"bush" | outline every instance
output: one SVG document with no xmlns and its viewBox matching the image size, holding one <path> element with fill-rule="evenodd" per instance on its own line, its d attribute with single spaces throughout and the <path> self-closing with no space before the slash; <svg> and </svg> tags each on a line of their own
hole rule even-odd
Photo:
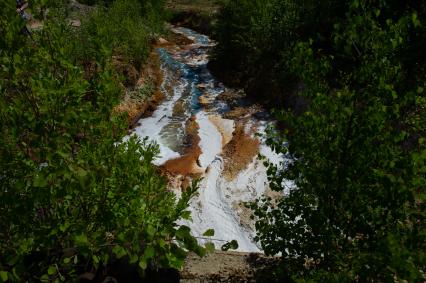
<svg viewBox="0 0 426 283">
<path fill-rule="evenodd" d="M 425 260 L 425 163 L 426 159 L 425 138 L 425 93 L 426 79 L 423 65 L 412 62 L 424 62 L 425 56 L 417 52 L 419 41 L 424 43 L 425 4 L 407 4 L 391 1 L 376 3 L 369 1 L 345 1 L 344 17 L 309 34 L 311 39 L 294 41 L 289 63 L 290 71 L 305 84 L 300 93 L 309 103 L 305 112 L 295 114 L 290 111 L 276 111 L 277 117 L 287 128 L 269 136 L 269 142 L 279 153 L 288 153 L 293 161 L 285 168 L 269 167 L 268 171 L 272 188 L 283 191 L 283 179 L 293 180 L 297 188 L 276 202 L 265 198 L 252 206 L 258 219 L 256 226 L 259 241 L 267 254 L 282 253 L 284 270 L 298 282 L 384 282 L 397 281 L 424 282 Z"/>
<path fill-rule="evenodd" d="M 221 77 L 227 82 L 244 88 L 251 97 L 263 102 L 267 102 L 274 106 L 278 104 L 287 107 L 295 103 L 289 95 L 299 87 L 301 80 L 293 71 L 293 67 L 290 62 L 293 56 L 293 49 L 298 41 L 307 40 L 311 37 L 316 39 L 315 45 L 323 49 L 329 46 L 331 36 L 328 27 L 344 16 L 344 10 L 347 5 L 346 1 L 319 1 L 305 0 L 301 1 L 287 0 L 269 0 L 263 1 L 237 0 L 225 2 L 219 13 L 215 33 L 218 43 L 213 52 L 212 65 L 213 69 L 219 69 L 218 76 L 224 72 L 226 76 Z"/>
<path fill-rule="evenodd" d="M 99 36 L 90 37 L 93 48 L 87 51 L 96 67 L 88 78 L 76 52 L 82 42 L 70 39 L 78 38 L 55 9 L 51 8 L 41 31 L 32 33 L 31 39 L 20 32 L 24 24 L 16 14 L 13 7 L 1 9 L 0 46 L 0 132 L 0 281 L 22 282 L 35 281 L 70 281 L 83 272 L 93 272 L 119 258 L 124 258 L 130 263 L 137 263 L 142 271 L 151 266 L 180 267 L 187 252 L 192 250 L 202 255 L 205 251 L 189 233 L 189 227 L 176 225 L 177 220 L 190 217 L 186 210 L 190 197 L 195 193 L 195 184 L 177 202 L 173 193 L 168 191 L 165 180 L 157 174 L 150 161 L 159 153 L 155 145 L 133 139 L 126 142 L 120 142 L 126 131 L 125 116 L 115 116 L 112 111 L 122 94 L 118 79 L 111 64 L 112 51 Z M 133 51 L 129 46 L 121 47 L 114 37 L 106 41 L 116 44 L 117 49 L 129 51 L 129 59 Z M 139 43 L 128 43 L 134 48 L 148 48 L 145 36 Z M 119 0 L 116 5 L 124 5 L 131 10 L 124 14 L 138 10 Z M 126 30 L 127 40 L 135 27 Z M 113 11 L 119 12 L 121 6 L 113 5 Z M 117 30 L 110 33 L 118 37 Z M 101 31 L 106 35 L 106 29 Z M 139 17 L 136 13 L 131 16 Z"/>
<path fill-rule="evenodd" d="M 149 53 L 150 49 L 151 40 L 154 36 L 151 24 L 148 20 L 144 19 L 150 12 L 142 13 L 142 7 L 138 1 L 134 0 L 119 0 L 113 2 L 110 7 L 106 8 L 101 6 L 96 9 L 85 19 L 83 19 L 82 28 L 79 32 L 79 41 L 84 44 L 78 50 L 80 54 L 78 54 L 81 59 L 90 59 L 94 57 L 92 52 L 98 52 L 99 49 L 104 48 L 112 51 L 115 56 L 120 56 L 124 60 L 124 64 L 132 63 L 139 67 L 144 61 Z"/>
</svg>

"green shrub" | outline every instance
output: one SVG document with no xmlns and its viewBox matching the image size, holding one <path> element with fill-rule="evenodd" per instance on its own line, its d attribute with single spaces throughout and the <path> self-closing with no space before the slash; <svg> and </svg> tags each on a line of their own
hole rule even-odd
<svg viewBox="0 0 426 283">
<path fill-rule="evenodd" d="M 219 44 L 214 48 L 212 61 L 214 65 L 219 65 L 218 69 L 224 70 L 228 76 L 223 79 L 244 88 L 249 95 L 262 101 L 269 101 L 274 106 L 278 103 L 288 105 L 291 101 L 287 101 L 289 97 L 281 94 L 293 92 L 299 85 L 300 80 L 294 72 L 290 62 L 293 56 L 293 49 L 298 41 L 307 40 L 311 37 L 317 39 L 315 43 L 322 48 L 328 45 L 330 41 L 330 31 L 326 28 L 344 16 L 345 1 L 321 1 L 305 0 L 301 1 L 289 0 L 233 0 L 225 2 L 220 10 L 215 30 L 215 36 Z M 224 72 L 218 72 L 219 75 Z"/>
<path fill-rule="evenodd" d="M 396 2 L 345 1 L 348 7 L 343 18 L 324 28 L 324 32 L 311 34 L 311 40 L 295 42 L 290 63 L 291 70 L 305 85 L 301 93 L 309 102 L 306 111 L 297 115 L 289 111 L 276 111 L 277 118 L 286 125 L 286 130 L 270 135 L 269 142 L 278 152 L 289 153 L 293 160 L 286 168 L 269 167 L 268 171 L 272 188 L 283 191 L 283 179 L 293 180 L 297 188 L 275 203 L 265 198 L 252 206 L 258 219 L 256 226 L 259 240 L 267 254 L 282 253 L 284 271 L 297 282 L 423 282 L 425 278 L 425 212 L 426 112 L 424 65 L 412 62 L 424 62 L 425 56 L 415 51 L 419 41 L 425 43 L 424 31 L 425 5 L 418 3 L 415 9 Z M 322 36 L 330 34 L 330 43 L 324 46 Z"/>
<path fill-rule="evenodd" d="M 0 282 L 71 281 L 84 271 L 93 272 L 119 258 L 138 264 L 142 273 L 148 266 L 181 267 L 187 251 L 194 251 L 201 255 L 206 252 L 191 235 L 188 227 L 176 225 L 176 221 L 190 216 L 186 209 L 190 198 L 195 192 L 195 183 L 178 202 L 167 188 L 166 180 L 158 175 L 151 162 L 158 153 L 158 146 L 134 139 L 120 142 L 126 131 L 125 117 L 114 115 L 112 110 L 122 95 L 119 79 L 111 65 L 112 49 L 104 42 L 114 43 L 131 58 L 131 46 L 143 51 L 149 46 L 145 36 L 140 41 L 121 48 L 117 40 L 118 30 L 111 31 L 112 39 L 99 38 L 100 33 L 90 37 L 89 59 L 94 61 L 94 70 L 88 78 L 77 51 L 82 43 L 56 10 L 51 8 L 43 23 L 43 29 L 28 37 L 20 32 L 24 24 L 11 6 L 0 10 L 0 118 Z M 119 0 L 114 11 L 126 4 L 130 10 L 122 13 L 140 18 L 136 9 Z M 125 30 L 127 39 L 137 30 L 136 25 Z M 102 33 L 107 35 L 107 27 L 103 26 Z M 131 25 L 129 18 L 123 23 Z"/>
<path fill-rule="evenodd" d="M 118 0 L 113 2 L 109 8 L 99 7 L 90 14 L 88 18 L 83 19 L 82 28 L 79 32 L 80 36 L 79 41 L 84 44 L 79 48 L 80 56 L 84 59 L 89 60 L 94 57 L 93 52 L 97 52 L 101 48 L 105 48 L 112 51 L 114 55 L 123 57 L 125 65 L 134 61 L 135 65 L 140 65 L 146 58 L 149 52 L 150 46 L 150 26 L 146 25 L 142 17 L 142 8 L 137 1 Z"/>
</svg>

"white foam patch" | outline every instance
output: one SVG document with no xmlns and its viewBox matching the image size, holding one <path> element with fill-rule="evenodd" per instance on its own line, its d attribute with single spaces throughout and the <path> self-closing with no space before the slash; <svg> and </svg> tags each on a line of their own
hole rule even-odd
<svg viewBox="0 0 426 283">
<path fill-rule="evenodd" d="M 196 116 L 196 120 L 199 126 L 198 134 L 200 138 L 199 146 L 200 146 L 202 152 L 199 158 L 200 166 L 205 170 L 213 161 L 217 155 L 221 153 L 222 143 L 222 137 L 220 133 L 216 127 L 208 118 L 205 112 L 200 111 Z"/>
<path fill-rule="evenodd" d="M 174 104 L 182 95 L 182 93 L 188 84 L 188 82 L 184 82 L 184 83 L 174 87 L 173 93 L 173 97 L 165 101 L 160 105 L 157 108 L 154 112 L 151 117 L 145 118 L 139 120 L 140 126 L 135 128 L 133 134 L 142 139 L 146 137 L 151 141 L 155 142 L 159 145 L 160 151 L 160 156 L 155 159 L 153 163 L 156 165 L 160 165 L 164 164 L 167 160 L 174 159 L 180 157 L 180 154 L 170 149 L 162 139 L 160 134 L 163 128 L 170 122 L 173 111 Z"/>
<path fill-rule="evenodd" d="M 259 149 L 259 153 L 267 159 L 271 163 L 281 169 L 288 165 L 289 162 L 291 162 L 284 154 L 275 152 L 273 149 L 266 144 L 265 136 L 261 136 L 260 140 L 261 142 Z M 281 184 L 281 186 L 283 189 L 283 195 L 289 195 L 290 191 L 296 188 L 296 186 L 293 181 L 288 180 L 284 179 Z M 262 122 L 258 129 L 258 133 L 263 135 L 265 134 L 265 130 L 268 126 L 267 122 Z"/>
<path fill-rule="evenodd" d="M 233 133 L 235 129 L 235 124 L 234 120 L 226 119 L 221 119 L 221 126 L 223 130 L 223 132 L 231 136 L 232 136 Z"/>
<path fill-rule="evenodd" d="M 236 178 L 226 184 L 226 191 L 227 195 L 232 201 L 241 202 L 252 201 L 264 194 L 268 186 L 268 182 L 265 165 L 261 162 L 256 156 L 246 169 L 240 172 Z"/>
<path fill-rule="evenodd" d="M 257 133 L 261 135 L 260 139 L 261 143 L 259 147 L 259 153 L 263 156 L 271 163 L 278 167 L 281 167 L 285 161 L 285 157 L 284 154 L 275 152 L 273 149 L 266 144 L 265 132 L 268 125 L 267 122 L 261 122 L 257 129 Z"/>
<path fill-rule="evenodd" d="M 199 188 L 199 195 L 192 200 L 191 207 L 193 222 L 189 224 L 192 232 L 194 236 L 202 236 L 203 232 L 210 228 L 215 230 L 214 240 L 207 240 L 216 244 L 216 248 L 220 248 L 226 241 L 237 240 L 239 246 L 238 250 L 248 252 L 259 252 L 260 250 L 252 240 L 253 232 L 241 226 L 239 218 L 233 208 L 231 203 L 225 194 L 224 186 L 226 186 L 226 181 L 223 180 L 221 176 L 223 164 L 221 158 L 216 158 L 210 166 Z M 205 242 L 203 239 L 199 242 Z"/>
</svg>

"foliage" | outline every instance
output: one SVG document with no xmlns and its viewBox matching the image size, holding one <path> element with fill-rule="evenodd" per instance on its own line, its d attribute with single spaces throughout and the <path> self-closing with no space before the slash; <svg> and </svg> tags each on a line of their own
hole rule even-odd
<svg viewBox="0 0 426 283">
<path fill-rule="evenodd" d="M 278 152 L 289 153 L 293 161 L 285 169 L 270 165 L 268 170 L 272 188 L 282 191 L 284 179 L 292 180 L 297 188 L 277 202 L 265 198 L 252 206 L 258 219 L 256 226 L 259 240 L 267 254 L 282 253 L 285 269 L 296 280 L 327 282 L 366 281 L 399 281 L 420 282 L 424 280 L 425 264 L 425 206 L 424 202 L 426 149 L 425 144 L 425 56 L 419 52 L 425 42 L 426 9 L 424 3 L 396 1 L 297 1 L 228 1 L 221 13 L 218 34 L 219 47 L 216 51 L 217 61 L 226 58 L 226 63 L 247 69 L 245 80 L 263 80 L 265 76 L 249 72 L 250 68 L 265 72 L 264 66 L 274 58 L 278 58 L 272 69 L 272 79 L 283 85 L 288 83 L 288 75 L 303 83 L 300 93 L 308 103 L 306 111 L 296 114 L 289 111 L 276 111 L 277 117 L 286 126 L 286 130 L 270 135 L 269 142 Z M 325 18 L 318 15 L 330 15 Z"/>
<path fill-rule="evenodd" d="M 87 61 L 88 58 L 92 58 L 95 52 L 101 47 L 111 49 L 115 56 L 119 56 L 124 61 L 123 64 L 132 64 L 139 68 L 146 58 L 150 50 L 151 42 L 158 33 L 162 31 L 163 27 L 163 20 L 158 7 L 151 5 L 149 1 L 145 1 L 142 5 L 138 0 L 116 0 L 107 8 L 101 6 L 93 11 L 88 17 L 83 19 L 82 29 L 78 32 L 79 40 L 82 44 L 76 51 L 76 56 L 82 60 Z"/>
<path fill-rule="evenodd" d="M 132 138 L 127 141 L 121 141 L 127 127 L 124 115 L 118 117 L 112 110 L 122 95 L 120 80 L 111 64 L 113 49 L 127 50 L 128 46 L 122 46 L 115 40 L 100 38 L 108 32 L 96 26 L 85 56 L 95 66 L 88 77 L 86 67 L 82 64 L 78 31 L 70 27 L 59 10 L 47 5 L 49 13 L 43 15 L 43 29 L 34 31 L 30 37 L 21 32 L 25 24 L 15 12 L 14 5 L 2 0 L 0 14 L 0 118 L 0 281 L 23 282 L 42 281 L 47 282 L 72 281 L 82 272 L 94 272 L 121 257 L 139 265 L 141 272 L 150 266 L 180 268 L 188 250 L 203 255 L 205 251 L 190 234 L 189 227 L 177 225 L 177 220 L 190 217 L 187 208 L 190 197 L 195 193 L 196 183 L 177 201 L 173 193 L 168 191 L 165 180 L 158 175 L 151 162 L 158 153 L 158 146 Z M 118 1 L 105 13 L 117 20 L 122 7 L 132 8 L 134 2 Z M 40 4 L 46 1 L 33 1 L 32 11 L 42 11 Z M 132 16 L 140 19 L 139 9 L 134 9 Z M 137 29 L 127 30 L 128 39 Z M 114 48 L 106 43 L 114 42 Z"/>
<path fill-rule="evenodd" d="M 228 82 L 244 87 L 249 95 L 262 101 L 270 101 L 274 106 L 278 103 L 288 105 L 292 103 L 290 97 L 284 97 L 280 95 L 282 90 L 292 90 L 297 87 L 300 80 L 292 70 L 291 61 L 294 47 L 297 42 L 316 35 L 319 30 L 324 33 L 318 37 L 316 43 L 323 48 L 330 37 L 323 27 L 333 23 L 345 14 L 341 11 L 345 5 L 345 1 L 321 1 L 305 0 L 301 1 L 285 0 L 230 0 L 225 2 L 219 14 L 216 29 L 216 36 L 218 44 L 213 53 L 213 67 L 218 64 L 222 70 L 218 74 L 225 72 L 232 79 L 224 78 Z"/>
</svg>

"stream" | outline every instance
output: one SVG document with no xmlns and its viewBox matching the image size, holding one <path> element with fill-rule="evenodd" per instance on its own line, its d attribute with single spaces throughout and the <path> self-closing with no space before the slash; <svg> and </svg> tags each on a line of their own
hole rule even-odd
<svg viewBox="0 0 426 283">
<path fill-rule="evenodd" d="M 272 196 L 278 194 L 269 190 L 264 162 L 258 158 L 259 153 L 275 164 L 284 162 L 284 157 L 273 152 L 257 134 L 262 134 L 267 126 L 272 122 L 268 120 L 268 114 L 258 106 L 254 107 L 241 98 L 231 102 L 222 98 L 223 94 L 235 92 L 226 88 L 220 81 L 216 80 L 207 68 L 209 50 L 216 44 L 206 36 L 183 27 L 173 27 L 172 32 L 190 39 L 191 43 L 181 45 L 171 44 L 157 49 L 161 59 L 161 68 L 163 75 L 161 90 L 164 94 L 165 98 L 150 117 L 141 119 L 132 133 L 141 138 L 147 137 L 159 145 L 161 154 L 154 162 L 157 166 L 162 166 L 169 174 L 170 187 L 178 196 L 183 188 L 194 177 L 202 177 L 197 194 L 191 202 L 192 221 L 186 224 L 190 226 L 193 234 L 202 244 L 205 240 L 201 235 L 208 229 L 214 229 L 215 234 L 212 241 L 218 248 L 228 241 L 237 240 L 239 246 L 238 250 L 246 252 L 261 252 L 260 245 L 254 241 L 255 231 L 254 224 L 250 217 L 250 212 L 241 202 L 251 201 L 265 194 Z"/>
</svg>

